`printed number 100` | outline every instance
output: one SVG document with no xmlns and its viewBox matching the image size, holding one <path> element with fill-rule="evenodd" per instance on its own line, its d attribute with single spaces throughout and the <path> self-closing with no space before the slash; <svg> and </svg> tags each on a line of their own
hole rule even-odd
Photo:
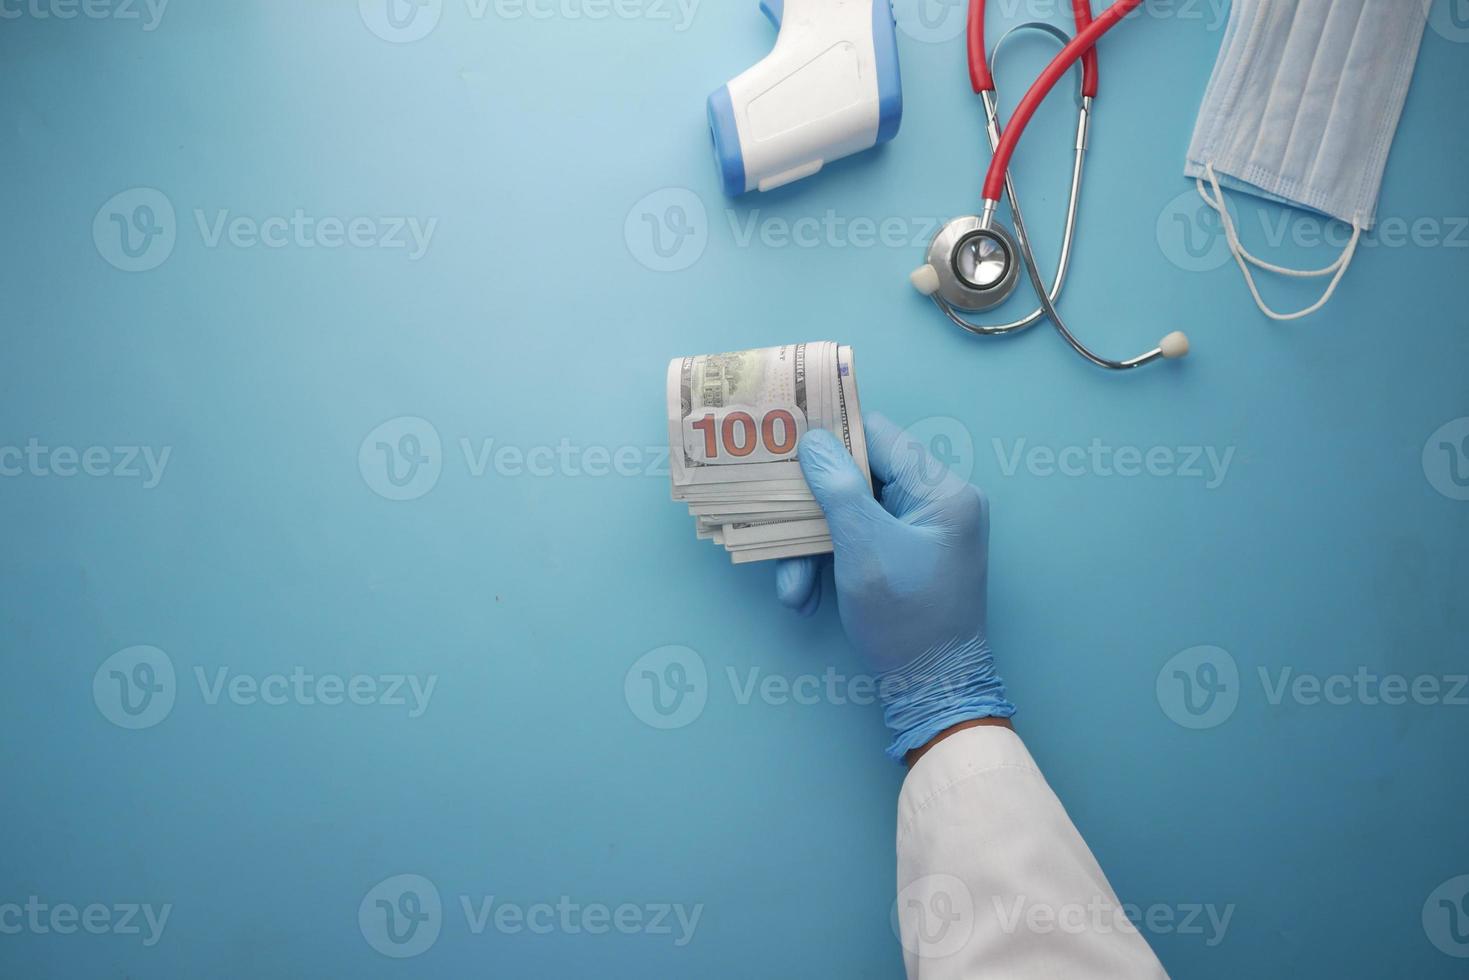
<svg viewBox="0 0 1469 980">
<path fill-rule="evenodd" d="M 775 456 L 782 456 L 796 449 L 799 436 L 796 420 L 789 410 L 780 409 L 767 412 L 758 424 L 750 413 L 743 411 L 730 412 L 719 422 L 712 413 L 690 424 L 692 428 L 703 435 L 705 458 L 712 461 L 717 459 L 721 453 L 737 458 L 747 457 L 763 444 L 766 451 Z"/>
</svg>

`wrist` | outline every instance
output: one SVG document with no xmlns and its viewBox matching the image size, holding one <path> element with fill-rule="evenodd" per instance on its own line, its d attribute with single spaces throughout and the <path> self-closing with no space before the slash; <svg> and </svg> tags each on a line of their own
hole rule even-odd
<svg viewBox="0 0 1469 980">
<path fill-rule="evenodd" d="M 958 732 L 977 727 L 1002 727 L 1014 732 L 1014 727 L 1010 718 L 988 717 L 971 719 L 952 726 L 944 730 L 923 746 L 908 753 L 905 760 L 907 767 L 912 768 L 926 754 L 941 742 Z"/>
<path fill-rule="evenodd" d="M 1005 719 L 1014 714 L 1016 708 L 1009 701 L 988 647 L 981 637 L 969 640 L 953 642 L 934 648 L 904 667 L 891 671 L 881 677 L 879 692 L 885 707 L 884 718 L 895 737 L 886 752 L 895 762 L 903 762 L 911 753 L 933 743 L 940 734 L 964 723 L 986 718 Z"/>
</svg>

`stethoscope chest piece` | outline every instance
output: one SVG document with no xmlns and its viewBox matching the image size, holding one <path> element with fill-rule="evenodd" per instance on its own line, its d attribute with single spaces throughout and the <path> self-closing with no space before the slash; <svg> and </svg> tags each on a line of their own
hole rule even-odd
<svg viewBox="0 0 1469 980">
<path fill-rule="evenodd" d="M 992 221 L 987 223 L 979 216 L 966 216 L 949 221 L 932 240 L 927 257 L 927 263 L 910 276 L 913 285 L 925 295 L 936 296 L 949 306 L 964 312 L 982 312 L 996 307 L 1009 297 L 1017 284 L 1020 253 L 1014 238 L 1004 227 Z"/>
</svg>

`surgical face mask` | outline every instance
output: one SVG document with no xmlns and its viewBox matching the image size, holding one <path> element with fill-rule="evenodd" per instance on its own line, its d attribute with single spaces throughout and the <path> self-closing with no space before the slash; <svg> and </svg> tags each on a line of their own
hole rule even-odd
<svg viewBox="0 0 1469 980">
<path fill-rule="evenodd" d="M 1185 174 L 1195 179 L 1202 199 L 1219 213 L 1227 240 L 1259 308 L 1275 320 L 1291 320 L 1314 313 L 1327 303 L 1349 264 L 1363 232 L 1373 227 L 1386 160 L 1403 108 L 1427 18 L 1427 0 L 1234 0 L 1219 56 L 1206 91 L 1189 151 Z M 1225 187 L 1315 211 L 1353 225 L 1353 237 L 1336 261 L 1321 270 L 1297 270 L 1264 263 L 1242 247 L 1223 197 Z M 1275 312 L 1261 298 L 1249 266 L 1295 277 L 1334 276 L 1322 298 L 1311 307 L 1289 315 Z"/>
</svg>

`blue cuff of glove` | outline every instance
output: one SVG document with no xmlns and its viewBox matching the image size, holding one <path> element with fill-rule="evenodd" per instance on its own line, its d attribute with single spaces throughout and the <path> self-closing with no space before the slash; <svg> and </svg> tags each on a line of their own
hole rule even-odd
<svg viewBox="0 0 1469 980">
<path fill-rule="evenodd" d="M 979 642 L 937 648 L 904 667 L 879 676 L 879 693 L 885 705 L 885 723 L 896 735 L 886 754 L 901 764 L 909 752 L 925 745 L 943 731 L 964 721 L 987 717 L 1010 718 L 1016 710 L 1007 698 L 1003 682 L 997 675 L 992 655 L 987 646 Z"/>
</svg>

